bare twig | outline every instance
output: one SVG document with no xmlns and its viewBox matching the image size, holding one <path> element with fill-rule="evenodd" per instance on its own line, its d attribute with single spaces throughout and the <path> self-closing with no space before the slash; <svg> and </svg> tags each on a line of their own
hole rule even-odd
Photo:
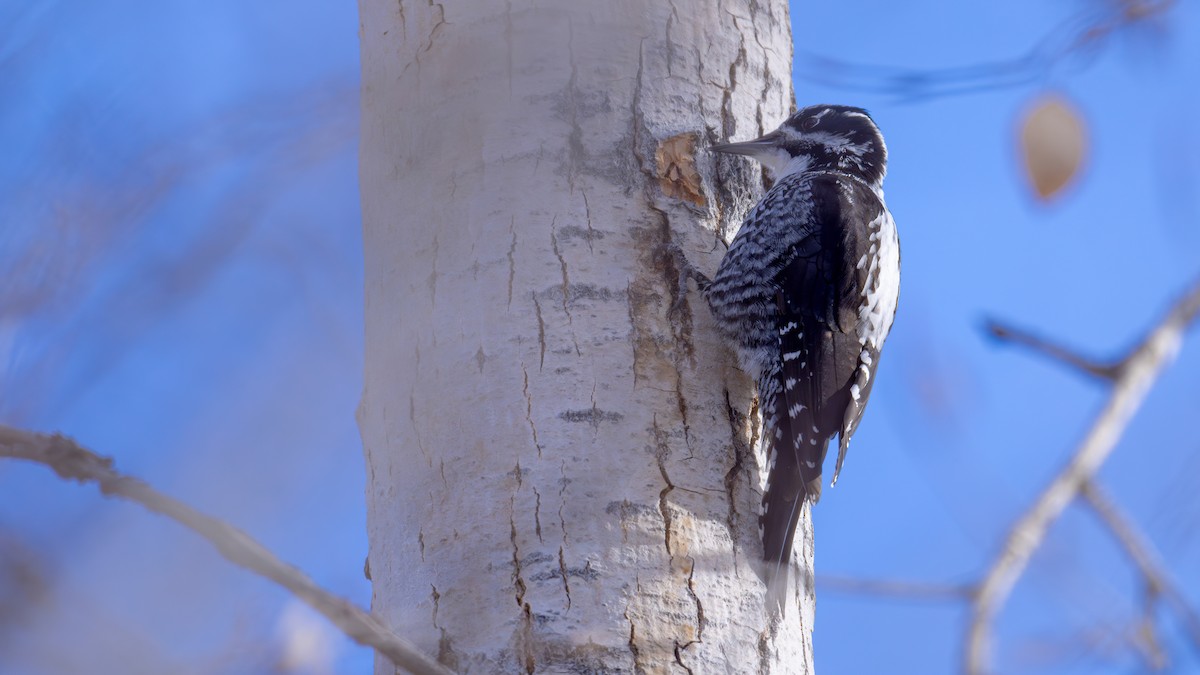
<svg viewBox="0 0 1200 675">
<path fill-rule="evenodd" d="M 998 556 L 988 570 L 976 593 L 964 645 L 964 672 L 970 675 L 981 675 L 986 672 L 992 621 L 1023 572 L 1034 552 L 1044 540 L 1047 530 L 1109 456 L 1132 416 L 1140 406 L 1148 390 L 1161 371 L 1176 355 L 1184 332 L 1200 311 L 1200 282 L 1197 282 L 1174 306 L 1160 324 L 1127 356 L 1118 364 L 1118 377 L 1114 380 L 1110 397 L 1091 428 L 1070 460 L 1031 506 L 1013 525 Z"/>
<path fill-rule="evenodd" d="M 817 584 L 825 589 L 841 593 L 882 596 L 918 601 L 966 601 L 973 597 L 975 587 L 968 585 L 958 585 L 889 580 L 873 580 L 831 575 L 818 575 Z"/>
<path fill-rule="evenodd" d="M 935 69 L 914 69 L 887 65 L 850 62 L 800 50 L 796 52 L 796 77 L 842 89 L 872 92 L 911 102 L 1025 85 L 1037 82 L 1073 57 L 1084 65 L 1101 52 L 1100 48 L 1118 31 L 1146 24 L 1163 17 L 1176 4 L 1175 0 L 1119 0 L 1101 5 L 1096 4 L 1057 25 L 1029 50 L 1012 58 L 955 67 Z"/>
<path fill-rule="evenodd" d="M 356 642 L 373 648 L 399 666 L 419 675 L 449 675 L 450 671 L 418 650 L 414 645 L 394 633 L 378 619 L 351 603 L 319 587 L 301 571 L 281 560 L 244 532 L 157 491 L 142 481 L 122 474 L 113 469 L 111 459 L 92 453 L 65 436 L 36 434 L 0 424 L 0 456 L 27 460 L 47 465 L 63 479 L 96 483 L 104 495 L 121 497 L 137 502 L 151 511 L 167 516 L 203 536 L 228 560 L 279 584 L 320 613 Z"/>
<path fill-rule="evenodd" d="M 1165 600 L 1181 620 L 1195 649 L 1200 650 L 1200 615 L 1189 604 L 1173 581 L 1169 572 L 1161 562 L 1153 546 L 1139 531 L 1129 518 L 1124 515 L 1114 501 L 1093 481 L 1087 481 L 1081 485 L 1081 495 L 1085 502 L 1107 527 L 1125 550 L 1142 576 L 1147 590 L 1148 602 L 1153 603 L 1160 599 Z"/>
<path fill-rule="evenodd" d="M 999 341 L 1026 346 L 1047 357 L 1104 380 L 1112 381 L 1120 377 L 1120 369 L 1123 362 L 1113 363 L 1099 363 L 1081 356 L 1075 352 L 1025 331 L 994 321 L 988 321 L 985 327 L 989 334 Z"/>
</svg>

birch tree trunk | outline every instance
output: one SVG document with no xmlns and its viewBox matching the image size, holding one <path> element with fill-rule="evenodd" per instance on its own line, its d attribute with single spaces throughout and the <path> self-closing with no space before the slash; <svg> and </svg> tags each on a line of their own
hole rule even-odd
<svg viewBox="0 0 1200 675">
<path fill-rule="evenodd" d="M 762 174 L 742 159 L 716 159 L 705 149 L 716 140 L 753 137 L 777 125 L 791 111 L 791 43 L 786 1 L 778 0 L 462 1 L 360 0 L 363 74 L 361 175 L 366 263 L 366 383 L 358 417 L 368 466 L 368 522 L 375 611 L 451 668 L 472 673 L 641 672 L 812 673 L 812 529 L 807 513 L 798 533 L 793 596 L 783 619 L 773 625 L 765 607 L 757 517 L 760 487 L 752 384 L 716 336 L 704 301 L 694 290 L 673 313 L 680 286 L 670 246 L 677 243 L 697 267 L 711 273 L 762 185 Z"/>
</svg>

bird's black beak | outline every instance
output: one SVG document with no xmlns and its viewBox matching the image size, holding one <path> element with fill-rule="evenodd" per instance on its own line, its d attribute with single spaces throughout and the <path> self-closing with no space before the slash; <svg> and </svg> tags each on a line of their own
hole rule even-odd
<svg viewBox="0 0 1200 675">
<path fill-rule="evenodd" d="M 749 156 L 757 156 L 777 147 L 781 138 L 781 133 L 777 130 L 753 140 L 735 143 L 720 144 L 712 146 L 711 151 L 716 152 Z"/>
</svg>

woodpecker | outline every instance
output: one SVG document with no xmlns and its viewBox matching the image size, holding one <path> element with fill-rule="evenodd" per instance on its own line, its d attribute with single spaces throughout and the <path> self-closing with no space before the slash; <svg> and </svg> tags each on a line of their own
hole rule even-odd
<svg viewBox="0 0 1200 675">
<path fill-rule="evenodd" d="M 822 467 L 831 438 L 839 435 L 839 450 L 831 484 L 836 484 L 850 440 L 860 422 L 871 390 L 883 345 L 892 325 L 899 294 L 900 254 L 896 227 L 884 201 L 882 184 L 886 171 L 887 152 L 882 134 L 865 109 L 839 105 L 817 105 L 798 110 L 776 130 L 755 140 L 712 146 L 713 151 L 748 156 L 765 166 L 776 181 L 743 222 L 711 282 L 694 273 L 720 332 L 734 346 L 742 366 L 755 380 L 763 422 L 761 466 L 766 472 L 759 527 L 769 574 L 768 589 L 781 604 L 793 541 L 803 502 L 820 500 Z"/>
</svg>

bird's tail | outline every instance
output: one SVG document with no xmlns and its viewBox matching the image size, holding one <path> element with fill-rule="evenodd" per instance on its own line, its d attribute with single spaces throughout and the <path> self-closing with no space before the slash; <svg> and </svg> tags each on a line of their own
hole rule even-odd
<svg viewBox="0 0 1200 675">
<path fill-rule="evenodd" d="M 824 456 L 829 440 L 822 434 L 814 432 L 813 414 L 810 408 L 803 406 L 789 410 L 783 407 L 788 398 L 782 386 L 763 386 L 765 418 L 763 444 L 766 451 L 766 478 L 760 521 L 767 588 L 767 607 L 781 614 L 785 603 L 789 568 L 792 556 L 793 542 L 805 501 L 816 504 L 821 495 L 822 481 L 820 462 L 813 460 Z M 764 378 L 764 385 L 771 381 Z"/>
</svg>

